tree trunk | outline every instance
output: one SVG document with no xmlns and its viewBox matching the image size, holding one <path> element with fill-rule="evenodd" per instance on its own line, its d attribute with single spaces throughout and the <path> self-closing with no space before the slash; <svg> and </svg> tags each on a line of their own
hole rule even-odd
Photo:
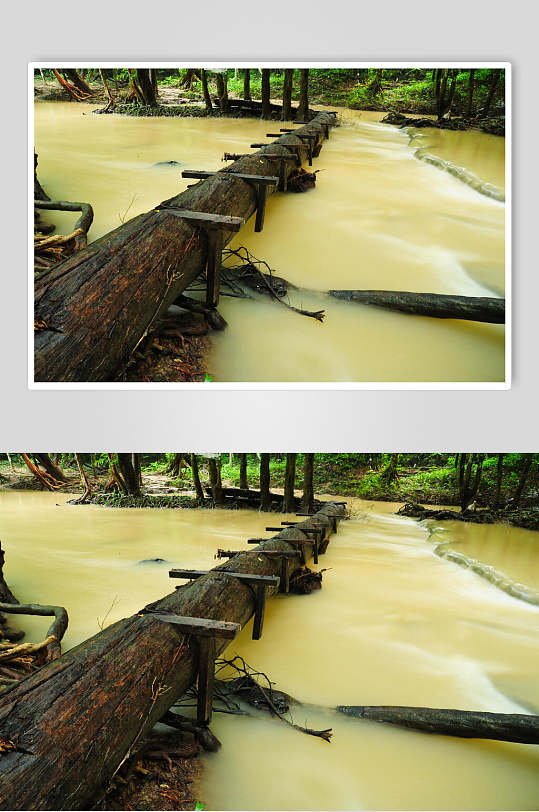
<svg viewBox="0 0 539 812">
<path fill-rule="evenodd" d="M 252 186 L 217 174 L 172 198 L 149 212 L 137 216 L 41 275 L 35 282 L 35 319 L 47 326 L 35 332 L 35 381 L 110 381 L 118 378 L 141 339 L 189 284 L 204 271 L 207 253 L 207 243 L 204 233 L 190 223 L 166 211 L 168 207 L 249 218 L 256 210 L 256 194 Z M 265 160 L 262 150 L 237 161 L 227 169 L 248 174 L 274 175 L 276 163 Z M 333 116 L 321 112 L 309 126 L 309 131 L 318 132 L 322 141 L 323 124 L 333 124 Z M 300 143 L 296 135 L 290 132 L 266 147 L 273 154 L 283 145 Z M 233 232 L 223 231 L 224 245 L 232 238 Z M 290 160 L 286 170 L 288 177 L 296 168 Z"/>
<path fill-rule="evenodd" d="M 137 76 L 140 89 L 142 93 L 144 104 L 151 107 L 156 107 L 157 103 L 149 69 L 137 68 Z"/>
<path fill-rule="evenodd" d="M 255 597 L 250 586 L 220 573 L 228 571 L 267 575 L 280 575 L 280 562 L 275 558 L 245 553 L 133 615 L 110 626 L 4 692 L 0 709 L 0 741 L 16 743 L 0 760 L 0 808 L 7 810 L 67 810 L 90 809 L 101 799 L 110 780 L 145 735 L 173 704 L 195 682 L 199 657 L 197 641 L 161 618 L 169 614 L 233 622 L 245 626 L 254 613 Z M 312 519 L 284 531 L 257 548 L 290 552 L 295 549 L 286 539 L 307 540 L 300 527 L 314 527 Z M 330 516 L 338 519 L 344 515 L 343 507 L 329 504 L 316 515 L 316 521 L 324 524 L 328 538 L 332 533 Z M 229 641 L 219 637 L 215 640 L 217 657 L 223 652 Z M 270 599 L 277 591 L 271 587 L 266 590 Z M 290 558 L 288 572 L 298 565 Z"/>
<path fill-rule="evenodd" d="M 140 87 L 137 81 L 135 69 L 129 69 L 130 80 L 129 89 L 126 97 L 128 101 L 137 100 L 142 104 L 144 104 L 144 96 Z"/>
<path fill-rule="evenodd" d="M 240 489 L 248 489 L 247 470 L 247 453 L 240 453 Z"/>
<path fill-rule="evenodd" d="M 219 461 L 214 458 L 208 458 L 208 465 L 211 491 L 213 499 L 216 505 L 221 506 L 224 504 L 224 497 L 221 479 L 220 459 Z"/>
<path fill-rule="evenodd" d="M 493 99 L 496 91 L 500 76 L 500 70 L 495 69 L 492 76 L 491 83 L 487 100 L 483 113 L 485 117 L 489 114 Z"/>
<path fill-rule="evenodd" d="M 124 485 L 126 494 L 137 497 L 141 496 L 139 477 L 133 463 L 132 457 L 130 453 L 117 453 L 117 467 Z"/>
<path fill-rule="evenodd" d="M 11 591 L 4 578 L 3 570 L 5 559 L 5 554 L 3 550 L 0 541 L 0 602 L 5 603 L 10 603 L 15 604 L 19 603 Z"/>
<path fill-rule="evenodd" d="M 99 72 L 104 88 L 109 101 L 106 108 L 107 110 L 114 106 L 114 100 L 105 75 L 104 70 L 100 69 L 99 68 Z"/>
<path fill-rule="evenodd" d="M 204 502 L 204 491 L 201 484 L 199 473 L 198 462 L 196 454 L 191 454 L 190 458 L 191 462 L 191 466 L 193 481 L 195 488 L 196 495 L 200 502 Z"/>
<path fill-rule="evenodd" d="M 387 485 L 391 485 L 397 477 L 397 469 L 399 454 L 394 453 L 389 455 L 390 457 L 387 466 L 382 473 L 381 476 L 382 481 Z"/>
<path fill-rule="evenodd" d="M 166 470 L 167 473 L 174 477 L 179 477 L 183 458 L 183 454 L 174 454 L 172 459 L 169 464 Z"/>
<path fill-rule="evenodd" d="M 518 484 L 515 492 L 511 500 L 510 505 L 511 509 L 515 510 L 519 507 L 525 486 L 534 458 L 534 454 L 529 453 L 523 455 L 523 462 Z"/>
<path fill-rule="evenodd" d="M 501 490 L 503 474 L 503 466 L 504 454 L 498 454 L 497 463 L 497 469 L 496 488 L 494 504 L 494 509 L 499 509 L 501 505 Z"/>
<path fill-rule="evenodd" d="M 246 101 L 251 101 L 250 82 L 250 69 L 244 69 L 243 98 Z"/>
<path fill-rule="evenodd" d="M 288 513 L 294 512 L 295 508 L 294 490 L 295 482 L 296 454 L 286 454 L 286 463 L 284 489 L 283 506 L 283 512 Z"/>
<path fill-rule="evenodd" d="M 33 456 L 39 464 L 47 473 L 51 477 L 58 482 L 63 483 L 69 481 L 63 471 L 56 465 L 52 461 L 48 453 L 34 453 Z"/>
<path fill-rule="evenodd" d="M 329 290 L 328 294 L 336 298 L 354 302 L 365 305 L 370 305 L 409 314 L 434 318 L 443 318 L 460 319 L 492 323 L 505 323 L 505 299 L 492 297 L 477 297 L 453 295 L 379 290 Z"/>
<path fill-rule="evenodd" d="M 84 503 L 91 499 L 93 495 L 93 491 L 92 487 L 84 470 L 83 464 L 79 453 L 75 453 L 75 459 L 77 463 L 78 468 L 81 479 L 81 483 L 84 489 L 82 496 L 76 500 L 79 503 Z"/>
<path fill-rule="evenodd" d="M 539 716 L 524 714 L 510 714 L 415 707 L 381 706 L 341 706 L 336 709 L 347 715 L 379 722 L 383 722 L 411 729 L 421 730 L 430 733 L 467 738 L 489 739 L 534 744 L 539 744 Z"/>
<path fill-rule="evenodd" d="M 282 105 L 282 121 L 290 121 L 292 118 L 292 87 L 293 69 L 285 69 L 284 74 L 283 88 Z"/>
<path fill-rule="evenodd" d="M 261 510 L 266 512 L 271 509 L 270 480 L 270 453 L 262 453 L 260 456 L 260 473 L 259 477 L 261 501 Z"/>
<path fill-rule="evenodd" d="M 302 69 L 300 72 L 300 96 L 299 105 L 297 109 L 297 119 L 300 121 L 307 121 L 309 108 L 308 93 L 309 69 Z"/>
<path fill-rule="evenodd" d="M 262 69 L 261 88 L 261 94 L 262 106 L 261 119 L 266 120 L 271 118 L 270 84 L 270 69 Z"/>
<path fill-rule="evenodd" d="M 228 76 L 217 71 L 216 78 L 217 92 L 221 115 L 227 115 L 229 111 L 228 92 L 227 88 Z"/>
<path fill-rule="evenodd" d="M 154 96 L 157 99 L 159 95 L 157 69 L 150 69 L 150 78 L 153 90 Z"/>
<path fill-rule="evenodd" d="M 304 456 L 304 470 L 303 468 L 304 480 L 302 502 L 302 507 L 305 512 L 312 512 L 314 501 L 313 478 L 314 457 L 314 453 L 306 453 Z"/>
<path fill-rule="evenodd" d="M 470 69 L 469 73 L 468 90 L 468 95 L 466 112 L 466 116 L 468 119 L 472 117 L 473 103 L 474 81 L 475 69 Z"/>
<path fill-rule="evenodd" d="M 75 69 L 62 69 L 67 78 L 71 81 L 74 86 L 84 94 L 91 95 L 93 92 L 89 85 L 79 75 Z"/>
<path fill-rule="evenodd" d="M 211 114 L 213 113 L 213 107 L 209 91 L 208 84 L 207 70 L 203 69 L 201 71 L 201 79 L 203 94 L 204 99 L 207 111 Z"/>
<path fill-rule="evenodd" d="M 458 481 L 461 511 L 463 514 L 472 507 L 476 499 L 480 483 L 484 458 L 485 454 L 475 454 L 461 453 L 458 457 Z M 474 463 L 475 465 L 475 474 L 474 471 Z"/>
</svg>

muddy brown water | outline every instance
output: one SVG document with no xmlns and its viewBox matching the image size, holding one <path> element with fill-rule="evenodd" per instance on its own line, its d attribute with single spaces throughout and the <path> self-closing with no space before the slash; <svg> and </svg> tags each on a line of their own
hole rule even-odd
<svg viewBox="0 0 539 812">
<path fill-rule="evenodd" d="M 219 753 L 204 755 L 204 776 L 196 792 L 206 809 L 297 810 L 434 810 L 536 810 L 539 793 L 539 752 L 533 746 L 433 736 L 339 716 L 328 709 L 339 704 L 403 704 L 507 712 L 539 712 L 538 608 L 508 595 L 470 570 L 435 556 L 429 528 L 393 513 L 397 505 L 351 500 L 355 516 L 340 525 L 319 565 L 326 568 L 322 590 L 307 596 L 279 596 L 269 601 L 262 641 L 251 641 L 251 623 L 229 647 L 227 655 L 240 654 L 257 669 L 266 672 L 278 687 L 307 704 L 293 712 L 295 721 L 317 729 L 334 728 L 332 744 L 310 737 L 265 716 L 233 717 L 216 714 L 211 727 L 224 745 Z M 21 601 L 65 604 L 71 620 L 65 642 L 67 648 L 171 590 L 167 567 L 211 568 L 217 547 L 247 549 L 246 538 L 265 534 L 267 516 L 251 511 L 133 510 L 67 506 L 65 495 L 0 491 L 0 537 L 6 553 L 6 578 Z M 443 532 L 462 548 L 524 581 L 533 568 L 520 565 L 522 530 L 503 527 L 504 551 L 500 560 L 500 527 L 452 524 Z M 21 619 L 30 640 L 43 638 L 46 619 Z M 525 557 L 537 562 L 538 533 L 527 534 Z M 160 557 L 168 563 L 137 563 Z"/>
<path fill-rule="evenodd" d="M 290 294 L 291 304 L 312 310 L 326 310 L 324 325 L 264 299 L 241 300 L 222 297 L 221 310 L 230 327 L 214 336 L 207 369 L 215 381 L 286 382 L 498 382 L 504 379 L 504 326 L 461 321 L 418 318 L 330 299 L 322 292 L 332 288 L 374 288 L 471 295 L 504 296 L 505 204 L 469 186 L 470 177 L 501 195 L 504 187 L 504 139 L 480 133 L 435 130 L 408 132 L 380 123 L 380 113 L 340 110 L 342 126 L 333 130 L 314 166 L 319 171 L 317 189 L 306 194 L 276 194 L 269 197 L 264 232 L 255 235 L 253 217 L 234 240 L 233 246 L 243 245 L 300 289 Z M 250 143 L 263 140 L 273 124 L 252 119 L 138 118 L 91 114 L 92 106 L 58 102 L 35 103 L 35 148 L 39 155 L 39 178 L 51 198 L 89 201 L 95 209 L 95 221 L 89 236 L 91 241 L 187 187 L 180 175 L 182 168 L 219 170 L 224 151 L 248 152 Z M 57 224 L 59 233 L 70 233 L 75 217 L 64 212 L 44 216 Z M 442 169 L 416 157 L 416 151 L 437 157 Z M 467 182 L 444 169 L 460 172 Z M 179 165 L 154 165 L 175 160 Z"/>
</svg>

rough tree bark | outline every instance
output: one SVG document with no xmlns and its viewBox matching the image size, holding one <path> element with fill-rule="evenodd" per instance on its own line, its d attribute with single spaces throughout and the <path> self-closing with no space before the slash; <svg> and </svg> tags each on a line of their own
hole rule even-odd
<svg viewBox="0 0 539 812">
<path fill-rule="evenodd" d="M 338 706 L 338 710 L 347 715 L 378 722 L 382 722 L 435 734 L 454 736 L 464 738 L 472 738 L 489 739 L 534 744 L 539 744 L 539 716 L 523 714 L 510 714 L 417 707 L 381 706 Z"/>
<path fill-rule="evenodd" d="M 224 504 L 224 496 L 221 478 L 221 473 L 220 460 L 213 458 L 208 458 L 208 465 L 211 490 L 213 499 L 216 505 L 221 506 Z"/>
<path fill-rule="evenodd" d="M 458 483 L 460 504 L 462 513 L 469 509 L 474 502 L 478 492 L 481 479 L 483 463 L 485 455 L 481 454 L 460 453 L 456 458 L 455 462 L 457 466 L 457 479 Z"/>
<path fill-rule="evenodd" d="M 213 114 L 213 107 L 209 90 L 208 85 L 208 79 L 207 72 L 204 68 L 201 71 L 201 79 L 203 95 L 207 111 Z"/>
<path fill-rule="evenodd" d="M 261 501 L 261 510 L 265 512 L 269 511 L 271 507 L 270 480 L 270 469 L 269 465 L 270 461 L 270 453 L 262 453 L 260 456 L 260 472 L 259 477 Z"/>
<path fill-rule="evenodd" d="M 113 381 L 122 370 L 143 336 L 182 292 L 204 269 L 207 247 L 205 235 L 200 229 L 168 212 L 166 207 L 170 207 L 249 218 L 256 210 L 256 193 L 252 186 L 244 181 L 226 179 L 230 172 L 267 175 L 275 175 L 275 161 L 264 160 L 264 152 L 290 154 L 285 145 L 302 143 L 294 133 L 289 133 L 249 156 L 236 161 L 224 171 L 179 194 L 147 213 L 135 217 L 107 235 L 40 275 L 35 284 L 35 319 L 48 326 L 35 332 L 35 381 Z M 333 116 L 322 112 L 308 126 L 323 139 L 323 124 L 334 123 Z M 287 176 L 295 170 L 293 161 L 287 161 Z M 225 244 L 232 238 L 234 232 L 224 231 Z"/>
<path fill-rule="evenodd" d="M 301 69 L 300 74 L 300 97 L 297 112 L 297 119 L 300 121 L 307 121 L 309 106 L 308 95 L 309 69 Z"/>
<path fill-rule="evenodd" d="M 0 810 L 44 810 L 89 809 L 102 797 L 104 788 L 128 754 L 134 751 L 141 739 L 183 693 L 195 682 L 198 662 L 198 647 L 195 639 L 179 632 L 176 627 L 151 615 L 170 613 L 246 624 L 253 615 L 255 598 L 251 587 L 222 573 L 228 571 L 267 575 L 280 575 L 280 562 L 274 558 L 243 553 L 193 582 L 173 592 L 135 615 L 115 623 L 4 692 L 0 713 L 0 741 L 15 743 L 0 759 Z M 295 549 L 286 539 L 309 540 L 301 529 L 323 523 L 329 539 L 332 523 L 330 516 L 338 519 L 345 514 L 342 506 L 327 504 L 313 519 L 282 531 L 255 549 L 291 551 Z M 218 656 L 229 642 L 217 637 L 216 649 Z M 291 558 L 288 563 L 289 574 L 297 565 Z M 266 593 L 270 597 L 277 591 L 271 586 Z"/>
<path fill-rule="evenodd" d="M 440 294 L 397 291 L 371 290 L 331 290 L 327 293 L 336 298 L 355 302 L 359 304 L 370 305 L 409 314 L 434 318 L 445 318 L 471 320 L 492 323 L 505 323 L 505 299 L 492 297 L 476 297 Z"/>
<path fill-rule="evenodd" d="M 117 467 L 125 488 L 126 495 L 131 495 L 137 497 L 141 496 L 140 483 L 138 473 L 133 463 L 133 459 L 131 453 L 117 453 Z"/>
<path fill-rule="evenodd" d="M 497 455 L 497 468 L 496 485 L 496 489 L 494 503 L 494 508 L 499 509 L 501 505 L 501 490 L 503 474 L 503 469 L 504 453 Z"/>
<path fill-rule="evenodd" d="M 286 463 L 284 489 L 283 506 L 283 512 L 288 513 L 294 512 L 295 508 L 294 490 L 295 484 L 296 460 L 296 454 L 286 454 Z"/>
<path fill-rule="evenodd" d="M 529 453 L 522 456 L 524 457 L 521 470 L 518 484 L 515 492 L 510 502 L 511 509 L 515 510 L 518 509 L 523 493 L 524 489 L 534 458 L 534 454 Z"/>
<path fill-rule="evenodd" d="M 240 489 L 248 489 L 247 470 L 247 453 L 240 453 Z"/>
<path fill-rule="evenodd" d="M 229 109 L 228 90 L 227 86 L 228 80 L 228 75 L 220 72 L 216 72 L 216 79 L 217 93 L 219 101 L 220 111 L 223 116 L 229 113 Z"/>
<path fill-rule="evenodd" d="M 282 103 L 282 121 L 290 121 L 292 118 L 292 87 L 293 69 L 285 69 L 284 72 L 283 88 Z"/>
<path fill-rule="evenodd" d="M 198 464 L 197 456 L 195 454 L 191 454 L 190 458 L 192 475 L 196 494 L 199 501 L 203 502 L 205 497 L 204 496 L 204 491 L 200 480 Z"/>
<path fill-rule="evenodd" d="M 243 76 L 244 76 L 243 89 L 243 99 L 246 101 L 251 101 L 250 82 L 250 69 L 244 69 Z"/>
<path fill-rule="evenodd" d="M 469 118 L 471 117 L 473 108 L 473 103 L 474 81 L 475 69 L 470 69 L 469 73 L 468 90 L 467 104 L 466 113 L 466 117 Z"/>
<path fill-rule="evenodd" d="M 262 106 L 261 119 L 266 120 L 271 118 L 270 84 L 270 69 L 262 69 L 261 86 L 261 94 Z"/>
<path fill-rule="evenodd" d="M 304 470 L 303 468 L 304 480 L 302 502 L 302 507 L 305 512 L 312 512 L 314 500 L 313 479 L 314 453 L 306 453 L 304 456 Z"/>
<path fill-rule="evenodd" d="M 137 74 L 138 82 L 143 98 L 144 104 L 151 107 L 157 107 L 157 101 L 150 73 L 150 69 L 137 68 Z"/>
</svg>

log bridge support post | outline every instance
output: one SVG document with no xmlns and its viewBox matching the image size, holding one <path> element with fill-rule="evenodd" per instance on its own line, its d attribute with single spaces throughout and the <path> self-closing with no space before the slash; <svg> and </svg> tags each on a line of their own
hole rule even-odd
<svg viewBox="0 0 539 812">
<path fill-rule="evenodd" d="M 298 539 L 287 539 L 287 543 L 300 548 L 301 556 L 301 562 L 304 566 L 306 564 L 307 560 L 306 548 L 314 547 L 314 542 L 310 540 L 303 538 Z M 259 544 L 265 541 L 270 540 L 268 539 L 255 538 L 247 540 L 249 544 Z M 302 533 L 304 532 L 302 527 Z"/>
<path fill-rule="evenodd" d="M 240 179 L 244 181 L 253 187 L 256 195 L 256 209 L 255 232 L 261 232 L 263 227 L 268 186 L 278 186 L 280 178 L 272 176 L 253 175 L 229 171 L 221 172 L 216 172 L 192 170 L 183 170 L 182 177 L 187 178 L 206 179 L 217 174 L 225 178 Z"/>
<path fill-rule="evenodd" d="M 216 648 L 215 637 L 233 639 L 241 629 L 240 624 L 203 618 L 182 616 L 170 613 L 150 613 L 154 618 L 176 626 L 180 632 L 193 636 L 197 640 L 199 652 L 197 686 L 198 690 L 197 709 L 197 723 L 202 726 L 208 726 L 211 721 L 214 691 Z"/>
<path fill-rule="evenodd" d="M 313 548 L 313 560 L 314 564 L 318 564 L 320 551 L 319 547 L 321 539 L 320 536 L 323 531 L 320 527 L 314 527 L 312 528 L 302 528 L 302 532 L 313 536 L 312 546 Z M 281 531 L 283 527 L 266 527 L 266 531 Z"/>
<path fill-rule="evenodd" d="M 156 211 L 166 211 L 191 223 L 195 226 L 202 228 L 206 235 L 207 244 L 206 267 L 206 305 L 211 308 L 216 308 L 219 302 L 220 284 L 220 270 L 222 262 L 223 238 L 223 230 L 239 231 L 244 222 L 244 218 L 224 215 L 218 215 L 169 207 L 164 207 Z"/>
<path fill-rule="evenodd" d="M 238 579 L 254 588 L 255 594 L 255 612 L 252 639 L 257 640 L 261 638 L 262 634 L 264 616 L 266 599 L 266 587 L 279 587 L 280 580 L 278 576 L 267 576 L 245 573 L 238 573 L 224 570 L 221 574 Z M 169 577 L 193 580 L 208 574 L 209 571 L 204 571 L 174 568 L 169 571 Z"/>
</svg>

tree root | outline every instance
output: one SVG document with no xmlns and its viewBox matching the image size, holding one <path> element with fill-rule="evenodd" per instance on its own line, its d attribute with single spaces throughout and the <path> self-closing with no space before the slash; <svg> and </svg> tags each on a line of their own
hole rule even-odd
<svg viewBox="0 0 539 812">
<path fill-rule="evenodd" d="M 61 656 L 61 648 L 60 644 L 68 625 L 68 614 L 64 607 L 33 604 L 22 604 L 0 603 L 0 612 L 15 614 L 20 614 L 40 616 L 51 616 L 55 618 L 48 630 L 46 639 L 38 644 L 24 644 L 0 651 L 0 661 L 10 660 L 14 657 L 18 657 L 22 654 L 35 654 L 39 655 L 42 650 L 47 649 L 46 658 L 48 662 Z"/>
</svg>

